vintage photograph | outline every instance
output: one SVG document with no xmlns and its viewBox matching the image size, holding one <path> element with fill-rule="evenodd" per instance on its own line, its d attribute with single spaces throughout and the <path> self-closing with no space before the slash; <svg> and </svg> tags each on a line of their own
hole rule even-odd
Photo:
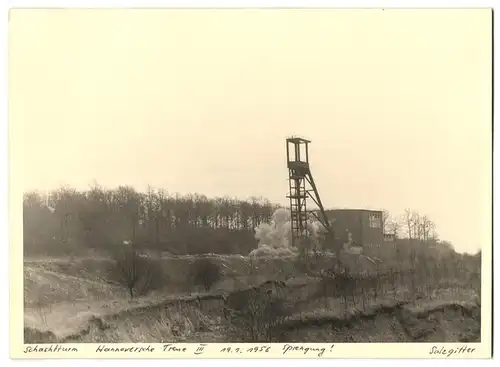
<svg viewBox="0 0 500 367">
<path fill-rule="evenodd" d="M 23 330 L 24 344 L 109 343 L 476 343 L 482 341 L 481 304 L 491 299 L 492 289 L 481 287 L 485 276 L 491 277 L 491 265 L 483 261 L 492 248 L 492 15 L 491 9 L 12 9 L 9 14 L 9 128 L 11 132 L 11 163 L 16 169 L 23 239 L 13 245 L 22 260 Z"/>
</svg>

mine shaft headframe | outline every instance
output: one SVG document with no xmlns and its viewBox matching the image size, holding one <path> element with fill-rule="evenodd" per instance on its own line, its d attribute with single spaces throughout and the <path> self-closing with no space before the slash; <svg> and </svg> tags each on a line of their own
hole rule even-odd
<svg viewBox="0 0 500 367">
<path fill-rule="evenodd" d="M 287 197 L 290 199 L 290 206 L 292 237 L 292 246 L 299 247 L 308 238 L 307 223 L 308 218 L 307 203 L 307 199 L 311 198 L 318 208 L 321 214 L 320 217 L 311 212 L 325 227 L 329 233 L 333 234 L 331 229 L 312 175 L 310 169 L 308 144 L 312 141 L 298 137 L 291 137 L 286 139 L 287 165 L 289 172 L 289 193 Z"/>
<path fill-rule="evenodd" d="M 301 247 L 308 236 L 307 225 L 308 214 L 307 211 L 307 200 L 308 194 L 306 188 L 306 182 L 305 178 L 306 174 L 309 170 L 308 153 L 308 145 L 310 141 L 302 138 L 294 137 L 286 138 L 287 167 L 289 171 L 289 192 L 287 196 L 290 201 L 290 215 L 292 236 L 291 241 L 293 247 Z"/>
<path fill-rule="evenodd" d="M 287 145 L 287 160 L 288 166 L 290 169 L 290 164 L 294 164 L 298 162 L 308 163 L 308 145 L 311 141 L 303 138 L 297 137 L 291 137 L 286 139 Z"/>
</svg>

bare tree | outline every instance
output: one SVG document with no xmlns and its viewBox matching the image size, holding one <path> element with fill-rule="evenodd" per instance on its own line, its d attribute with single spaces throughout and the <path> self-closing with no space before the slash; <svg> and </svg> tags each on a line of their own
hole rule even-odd
<svg viewBox="0 0 500 367">
<path fill-rule="evenodd" d="M 259 342 L 271 342 L 280 337 L 274 334 L 278 326 L 283 322 L 288 311 L 285 306 L 283 293 L 275 288 L 282 287 L 277 284 L 274 285 L 275 290 L 269 289 L 269 285 L 275 282 L 268 282 L 266 284 L 234 292 L 225 299 L 226 306 L 230 311 L 230 320 L 233 325 L 237 326 L 238 333 L 238 337 L 244 341 Z"/>
<path fill-rule="evenodd" d="M 127 186 L 121 186 L 115 191 L 116 199 L 116 203 L 121 213 L 124 220 L 124 226 L 130 228 L 131 232 L 127 237 L 132 238 L 132 241 L 135 241 L 140 217 L 141 215 L 141 196 L 136 192 L 134 188 Z"/>
<path fill-rule="evenodd" d="M 413 239 L 413 232 L 414 234 L 413 225 L 414 222 L 413 217 L 413 213 L 409 208 L 405 209 L 403 216 L 403 220 L 407 228 L 408 236 L 409 240 Z"/>
<path fill-rule="evenodd" d="M 437 232 L 436 231 L 436 226 L 434 222 L 431 222 L 430 224 L 429 235 L 429 239 L 436 242 L 437 241 L 439 240 L 439 236 Z"/>
<path fill-rule="evenodd" d="M 198 259 L 192 266 L 190 277 L 192 282 L 196 285 L 202 285 L 205 291 L 209 291 L 214 284 L 221 279 L 222 275 L 222 270 L 219 265 L 213 262 L 209 259 Z"/>
<path fill-rule="evenodd" d="M 113 262 L 111 267 L 108 272 L 108 280 L 118 284 L 126 288 L 131 298 L 137 295 L 141 295 L 145 294 L 150 290 L 158 287 L 158 283 L 154 284 L 154 281 L 161 282 L 164 278 L 160 268 L 152 261 L 138 252 L 133 243 L 126 240 L 122 246 L 114 246 L 112 253 Z"/>
<path fill-rule="evenodd" d="M 431 230 L 433 229 L 433 223 L 428 217 L 424 215 L 420 220 L 420 224 L 422 237 L 421 239 L 425 241 L 428 241 L 430 237 Z"/>
<path fill-rule="evenodd" d="M 421 217 L 419 213 L 416 211 L 412 211 L 411 217 L 413 233 L 412 238 L 415 239 L 421 239 L 422 237 Z"/>
</svg>

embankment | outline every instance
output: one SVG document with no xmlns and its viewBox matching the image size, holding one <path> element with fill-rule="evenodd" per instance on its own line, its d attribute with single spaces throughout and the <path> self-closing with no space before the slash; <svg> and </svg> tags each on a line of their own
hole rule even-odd
<svg viewBox="0 0 500 367">
<path fill-rule="evenodd" d="M 421 301 L 417 304 L 399 301 L 387 302 L 373 306 L 363 311 L 353 309 L 340 314 L 332 310 L 296 314 L 283 320 L 276 328 L 273 334 L 273 342 L 336 342 L 340 343 L 355 342 L 475 342 L 480 341 L 480 307 L 477 303 L 450 301 Z M 200 297 L 189 297 L 128 309 L 112 314 L 90 317 L 82 327 L 70 334 L 58 336 L 52 331 L 43 332 L 29 327 L 25 328 L 25 339 L 27 343 L 104 342 L 231 342 L 230 323 L 224 308 L 224 302 L 221 295 L 207 295 Z"/>
</svg>

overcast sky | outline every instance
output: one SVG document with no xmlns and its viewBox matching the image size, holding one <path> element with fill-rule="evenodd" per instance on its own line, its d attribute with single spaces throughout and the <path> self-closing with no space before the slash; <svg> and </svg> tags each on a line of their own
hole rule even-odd
<svg viewBox="0 0 500 367">
<path fill-rule="evenodd" d="M 451 240 L 459 251 L 475 252 L 482 246 L 489 246 L 491 223 L 491 13 L 487 10 L 238 10 L 178 10 L 174 11 L 142 10 L 19 10 L 10 12 L 9 104 L 13 166 L 22 168 L 24 190 L 48 190 L 64 184 L 84 190 L 95 180 L 106 188 L 129 184 L 143 191 L 148 184 L 178 193 L 198 192 L 210 196 L 262 196 L 286 205 L 287 175 L 285 156 L 285 137 L 294 134 L 311 138 L 310 154 L 311 168 L 325 207 L 384 208 L 397 215 L 411 207 L 435 221 L 440 238 Z"/>
</svg>

